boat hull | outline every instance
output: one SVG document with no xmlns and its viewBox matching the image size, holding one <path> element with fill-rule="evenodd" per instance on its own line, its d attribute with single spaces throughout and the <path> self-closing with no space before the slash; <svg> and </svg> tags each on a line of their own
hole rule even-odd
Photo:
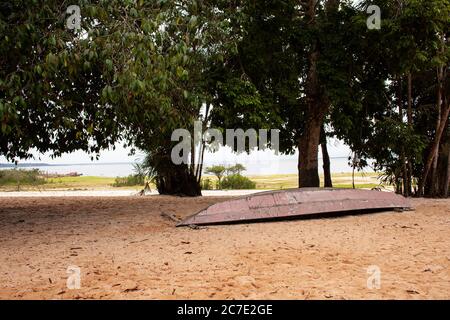
<svg viewBox="0 0 450 320">
<path fill-rule="evenodd" d="M 183 220 L 178 226 L 200 225 L 245 222 L 251 221 L 283 219 L 312 215 L 322 215 L 342 212 L 369 211 L 396 209 L 404 210 L 412 208 L 409 200 L 395 193 L 370 190 L 353 189 L 311 188 L 300 188 L 269 192 L 263 192 L 215 204 Z"/>
</svg>

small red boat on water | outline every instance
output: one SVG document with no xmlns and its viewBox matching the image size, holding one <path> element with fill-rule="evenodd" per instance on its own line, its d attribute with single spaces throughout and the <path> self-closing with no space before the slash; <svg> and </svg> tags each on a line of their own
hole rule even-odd
<svg viewBox="0 0 450 320">
<path fill-rule="evenodd" d="M 182 221 L 178 226 L 200 225 L 245 222 L 253 221 L 274 220 L 310 216 L 323 216 L 341 213 L 370 212 L 388 210 L 407 210 L 412 208 L 408 199 L 392 192 L 385 192 L 373 190 L 318 188 L 301 188 L 257 193 L 249 196 L 245 196 L 235 199 L 214 204 Z"/>
</svg>

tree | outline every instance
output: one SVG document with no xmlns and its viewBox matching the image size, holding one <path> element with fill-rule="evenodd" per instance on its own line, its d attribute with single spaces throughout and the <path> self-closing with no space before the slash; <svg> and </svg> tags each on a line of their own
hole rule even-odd
<svg viewBox="0 0 450 320">
<path fill-rule="evenodd" d="M 158 188 L 161 193 L 199 195 L 201 170 L 195 162 L 195 145 L 191 151 L 190 164 L 175 165 L 170 160 L 170 152 L 174 144 L 170 138 L 175 129 L 184 128 L 192 132 L 194 121 L 199 119 L 201 107 L 211 99 L 205 87 L 208 79 L 205 66 L 209 60 L 223 59 L 226 45 L 220 45 L 226 30 L 226 23 L 213 2 L 209 3 L 185 1 L 112 1 L 82 1 L 80 5 L 83 18 L 80 31 L 76 33 L 66 28 L 65 10 L 59 1 L 18 1 L 11 5 L 4 4 L 0 23 L 1 37 L 0 104 L 1 133 L 0 152 L 10 159 L 29 157 L 32 147 L 41 152 L 52 151 L 55 156 L 78 149 L 95 153 L 119 141 L 149 153 L 158 176 Z"/>
<path fill-rule="evenodd" d="M 79 38 L 66 28 L 65 8 L 61 11 L 61 1 L 16 1 L 2 3 L 0 13 L 0 118 L 0 153 L 10 160 L 31 157 L 30 149 L 34 149 L 40 152 L 52 151 L 54 156 L 75 150 L 83 150 L 94 154 L 109 146 L 117 140 L 121 127 L 117 122 L 116 114 L 111 106 L 99 103 L 99 92 L 105 85 L 105 79 L 100 75 L 108 68 L 105 55 L 86 47 L 82 52 Z M 85 27 L 93 26 L 96 22 L 88 16 L 84 21 Z"/>
<path fill-rule="evenodd" d="M 431 190 L 437 186 L 437 174 L 431 174 L 431 181 L 427 181 L 425 173 L 437 170 L 441 136 L 445 136 L 445 125 L 448 118 L 445 95 L 436 90 L 442 98 L 433 100 L 438 109 L 435 129 L 428 128 L 426 133 L 416 131 L 424 123 L 416 123 L 420 110 L 417 80 L 420 73 L 437 67 L 442 89 L 448 64 L 448 43 L 445 37 L 449 19 L 448 1 L 426 1 L 422 0 L 400 1 L 365 1 L 355 4 L 349 1 L 313 1 L 281 1 L 242 3 L 244 15 L 237 27 L 244 30 L 236 55 L 227 65 L 216 68 L 221 75 L 214 90 L 214 122 L 221 127 L 255 127 L 270 126 L 281 128 L 280 140 L 281 153 L 292 153 L 296 147 L 299 151 L 299 186 L 319 186 L 317 153 L 322 125 L 326 121 L 331 129 L 329 134 L 345 140 L 351 147 L 359 169 L 363 168 L 371 158 L 376 160 L 375 168 L 391 174 L 397 186 L 397 191 L 409 196 L 413 185 L 419 181 L 418 189 Z M 368 30 L 366 9 L 369 4 L 380 5 L 382 14 L 382 30 Z M 424 159 L 426 171 L 421 172 Z"/>
<path fill-rule="evenodd" d="M 221 180 L 223 177 L 227 169 L 225 166 L 219 165 L 216 165 L 206 168 L 205 173 L 207 174 L 211 174 L 217 177 L 218 181 L 218 185 L 219 189 L 221 185 Z"/>
<path fill-rule="evenodd" d="M 318 186 L 318 147 L 320 143 L 326 159 L 326 135 L 334 135 L 349 143 L 360 168 L 367 164 L 367 159 L 375 159 L 375 169 L 386 171 L 397 186 L 397 191 L 408 195 L 414 185 L 418 194 L 448 194 L 448 128 L 449 106 L 447 77 L 449 56 L 448 32 L 450 0 L 370 1 L 382 7 L 383 21 L 381 31 L 367 29 L 366 1 L 357 6 L 346 0 L 314 0 L 236 1 L 125 1 L 80 1 L 83 22 L 77 34 L 66 28 L 67 16 L 59 1 L 18 1 L 1 4 L 0 28 L 0 153 L 12 160 L 29 157 L 32 149 L 42 152 L 52 151 L 54 156 L 80 149 L 95 154 L 119 141 L 149 153 L 148 163 L 155 172 L 160 193 L 199 195 L 205 141 L 192 145 L 188 162 L 176 166 L 169 157 L 175 142 L 170 140 L 174 129 L 184 128 L 193 134 L 195 120 L 202 119 L 203 130 L 210 125 L 221 128 L 280 128 L 280 152 L 289 153 L 299 150 L 299 186 Z M 321 131 L 326 121 L 327 132 Z"/>
<path fill-rule="evenodd" d="M 299 187 L 319 187 L 318 162 L 318 147 L 320 143 L 321 129 L 331 108 L 343 104 L 351 105 L 357 89 L 352 48 L 356 47 L 352 38 L 354 31 L 352 20 L 358 13 L 345 1 L 312 1 L 296 1 L 246 2 L 242 10 L 246 15 L 239 27 L 245 31 L 238 48 L 238 55 L 224 67 L 219 68 L 222 78 L 218 80 L 219 86 L 215 87 L 214 123 L 221 127 L 267 127 L 280 128 L 280 152 L 291 154 L 299 149 Z"/>
<path fill-rule="evenodd" d="M 437 99 L 436 69 L 448 70 L 448 43 L 441 41 L 449 22 L 449 1 L 426 1 L 416 0 L 406 2 L 375 1 L 382 8 L 383 20 L 381 32 L 367 32 L 364 38 L 369 42 L 361 41 L 360 48 L 354 52 L 361 52 L 368 68 L 362 69 L 359 78 L 362 95 L 354 95 L 355 102 L 361 104 L 364 108 L 338 108 L 331 115 L 335 134 L 346 141 L 361 159 L 375 159 L 375 169 L 384 172 L 386 179 L 394 184 L 397 192 L 410 195 L 413 190 L 419 195 L 424 191 L 427 195 L 438 194 L 433 191 L 439 183 L 444 186 L 439 188 L 444 190 L 448 181 L 438 177 L 446 177 L 447 166 L 441 162 L 440 170 L 430 170 L 432 178 L 425 182 L 424 178 L 425 168 L 435 167 L 436 152 L 440 135 L 445 137 L 444 122 L 449 120 L 445 108 L 435 107 L 446 98 Z M 365 16 L 362 12 L 359 19 L 364 20 Z M 371 79 L 380 79 L 379 83 Z"/>
<path fill-rule="evenodd" d="M 216 12 L 214 4 L 186 1 L 172 1 L 158 4 L 152 2 L 139 4 L 129 10 L 130 15 L 126 15 L 127 23 L 118 24 L 113 21 L 116 11 L 106 13 L 104 24 L 118 29 L 108 29 L 106 45 L 113 43 L 119 47 L 114 51 L 122 54 L 121 67 L 114 72 L 113 81 L 106 87 L 105 102 L 117 106 L 117 114 L 125 129 L 123 135 L 129 145 L 148 152 L 147 164 L 154 166 L 158 191 L 163 194 L 183 194 L 193 196 L 200 195 L 201 165 L 196 160 L 196 144 L 191 142 L 191 151 L 188 163 L 174 164 L 171 160 L 171 152 L 176 142 L 170 140 L 175 129 L 187 129 L 193 137 L 194 129 L 194 122 L 200 118 L 203 105 L 209 103 L 210 98 L 205 87 L 209 78 L 205 68 L 208 61 L 219 59 L 223 54 L 223 47 L 219 43 L 225 33 L 223 32 L 221 15 Z M 102 38 L 93 38 L 102 46 L 104 39 L 104 34 Z M 122 44 L 133 49 L 129 52 Z"/>
<path fill-rule="evenodd" d="M 237 163 L 237 164 L 227 167 L 226 170 L 227 174 L 241 174 L 241 172 L 246 171 L 246 167 L 244 165 Z"/>
</svg>

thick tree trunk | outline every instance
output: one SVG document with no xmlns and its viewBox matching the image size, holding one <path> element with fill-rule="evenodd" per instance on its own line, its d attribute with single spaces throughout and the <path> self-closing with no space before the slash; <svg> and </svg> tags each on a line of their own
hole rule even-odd
<svg viewBox="0 0 450 320">
<path fill-rule="evenodd" d="M 201 196 L 201 188 L 199 183 L 195 175 L 191 171 L 188 165 L 175 165 L 170 162 L 170 169 L 164 172 L 159 172 L 156 181 L 156 185 L 159 193 L 165 195 L 187 196 L 192 197 Z"/>
<path fill-rule="evenodd" d="M 154 171 L 155 176 L 154 180 L 157 189 L 159 193 L 165 195 L 188 196 L 194 197 L 197 196 L 201 196 L 201 189 L 200 184 L 197 180 L 195 173 L 191 171 L 191 166 L 187 164 L 183 164 L 177 165 L 172 162 L 171 155 L 171 145 L 156 151 L 150 152 L 146 159 L 146 166 Z"/>
<path fill-rule="evenodd" d="M 320 142 L 322 153 L 323 162 L 324 182 L 324 187 L 327 188 L 331 188 L 333 187 L 332 183 L 331 172 L 331 164 L 329 155 L 327 147 L 327 143 L 326 134 L 323 126 L 322 125 L 321 132 Z"/>
<path fill-rule="evenodd" d="M 322 125 L 322 119 L 318 117 L 314 113 L 314 105 L 318 106 L 319 94 L 319 86 L 317 70 L 317 61 L 319 56 L 319 52 L 317 48 L 317 42 L 314 41 L 308 55 L 309 67 L 306 83 L 306 91 L 307 109 L 305 126 L 299 140 L 299 160 L 298 164 L 299 178 L 299 187 L 320 187 L 320 182 L 318 170 L 318 148 L 320 140 L 320 132 Z M 316 24 L 315 15 L 316 17 L 315 4 L 315 0 L 309 0 L 307 6 L 306 15 L 308 19 L 308 24 L 312 26 Z"/>
<path fill-rule="evenodd" d="M 299 187 L 320 187 L 320 182 L 318 168 L 318 148 L 320 140 L 320 134 L 322 123 L 322 119 L 312 119 L 307 121 L 307 123 L 299 142 L 299 162 L 298 166 L 299 172 Z"/>
<path fill-rule="evenodd" d="M 324 91 L 320 84 L 317 68 L 320 52 L 318 45 L 318 40 L 313 40 L 308 55 L 308 59 L 309 67 L 306 82 L 306 99 L 307 105 L 305 126 L 299 140 L 298 146 L 299 152 L 299 161 L 298 165 L 299 175 L 299 187 L 320 187 L 320 182 L 318 170 L 318 147 L 320 143 L 320 134 L 323 123 L 324 117 L 328 111 L 330 105 Z M 316 23 L 316 18 L 317 0 L 307 0 L 302 3 L 306 10 L 305 11 L 308 25 L 314 28 Z M 339 9 L 340 0 L 329 0 L 325 3 L 327 14 Z"/>
</svg>

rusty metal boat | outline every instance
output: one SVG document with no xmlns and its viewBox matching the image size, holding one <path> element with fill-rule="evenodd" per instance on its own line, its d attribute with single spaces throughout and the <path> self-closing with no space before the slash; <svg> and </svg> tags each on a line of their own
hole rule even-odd
<svg viewBox="0 0 450 320">
<path fill-rule="evenodd" d="M 408 199 L 394 193 L 374 190 L 319 188 L 302 188 L 258 193 L 227 201 L 217 203 L 187 218 L 177 225 L 181 226 L 249 222 L 285 219 L 290 218 L 324 216 L 341 213 L 370 212 L 388 210 L 404 210 L 411 209 L 411 205 Z"/>
</svg>

